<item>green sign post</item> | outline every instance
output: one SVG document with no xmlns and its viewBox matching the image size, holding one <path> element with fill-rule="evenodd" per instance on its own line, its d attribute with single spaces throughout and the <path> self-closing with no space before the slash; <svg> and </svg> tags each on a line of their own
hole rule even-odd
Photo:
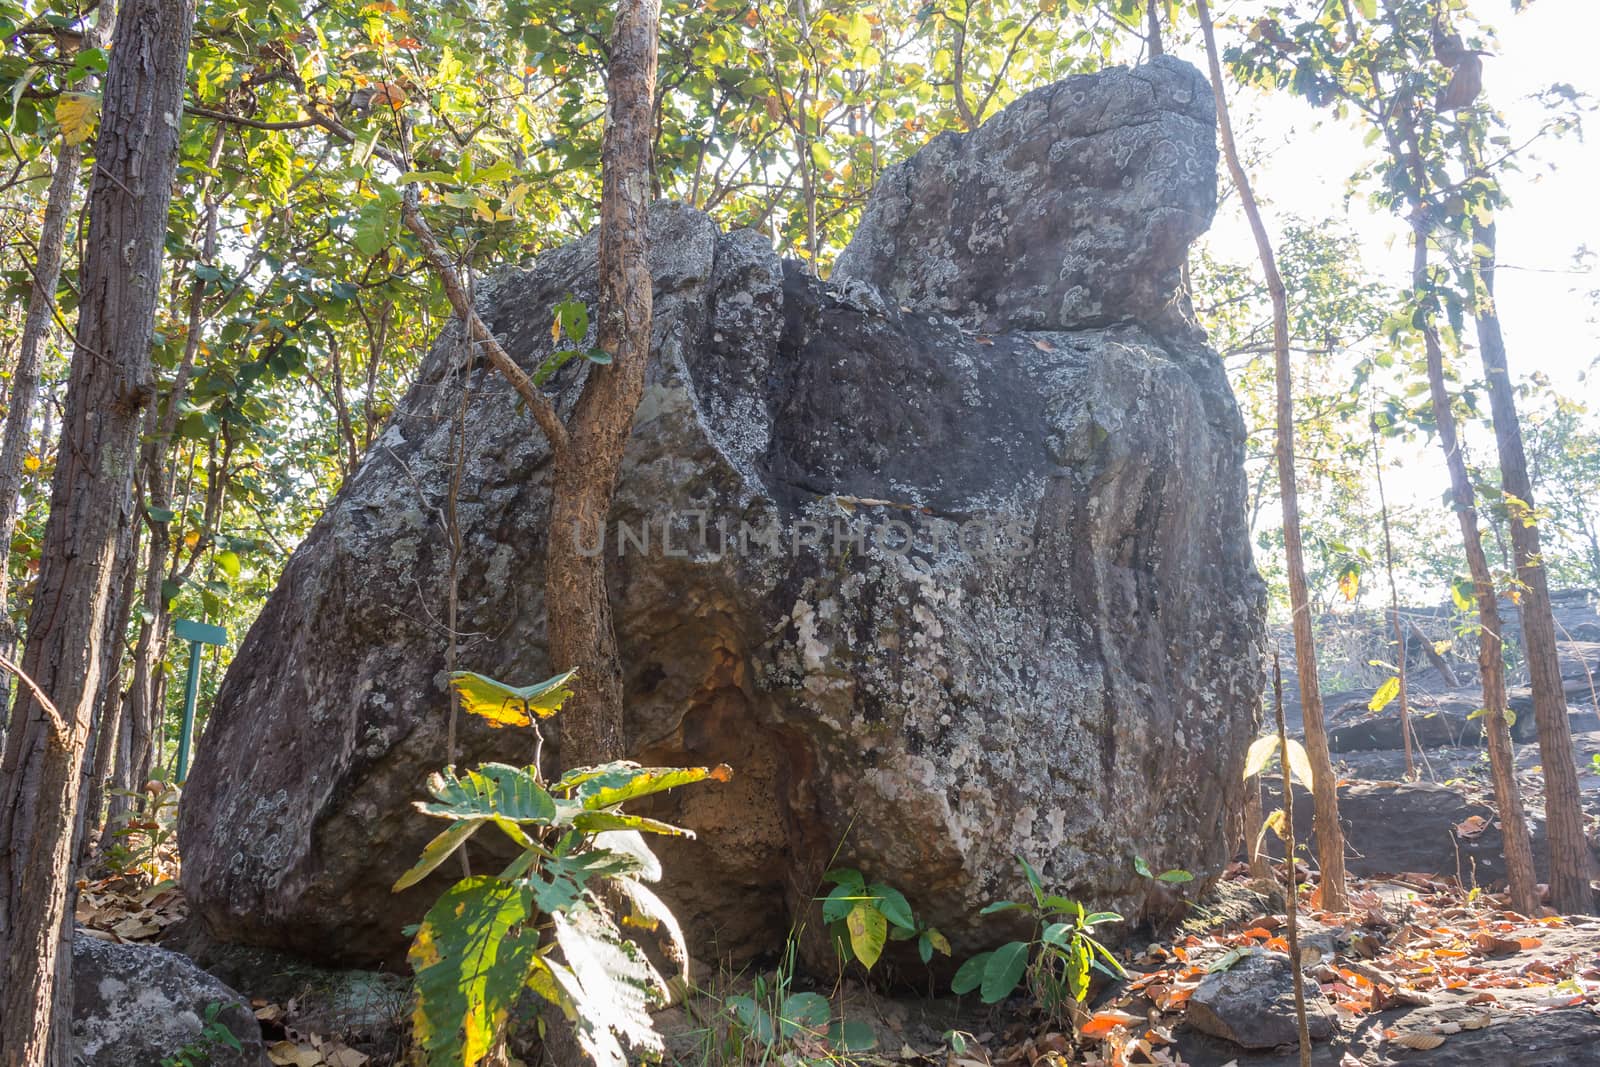
<svg viewBox="0 0 1600 1067">
<path fill-rule="evenodd" d="M 184 695 L 184 707 L 177 758 L 176 783 L 182 785 L 186 780 L 193 735 L 198 687 L 201 644 L 227 645 L 227 632 L 223 627 L 187 619 L 175 619 L 173 629 L 176 637 L 189 642 L 189 656 Z"/>
</svg>

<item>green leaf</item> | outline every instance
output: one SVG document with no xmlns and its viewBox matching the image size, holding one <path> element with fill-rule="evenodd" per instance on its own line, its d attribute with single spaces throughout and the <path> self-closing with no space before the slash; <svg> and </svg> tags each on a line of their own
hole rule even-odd
<svg viewBox="0 0 1600 1067">
<path fill-rule="evenodd" d="M 629 829 L 661 835 L 694 838 L 693 831 L 661 821 L 641 816 L 609 811 L 589 811 L 575 814 L 571 821 L 573 828 L 589 833 L 594 833 L 612 830 Z"/>
<path fill-rule="evenodd" d="M 1012 941 L 995 950 L 985 966 L 981 986 L 981 998 L 984 1003 L 995 1004 L 1005 999 L 1019 984 L 1027 966 L 1030 946 L 1026 942 Z"/>
<path fill-rule="evenodd" d="M 828 1030 L 828 1041 L 836 1050 L 851 1053 L 868 1051 L 876 1047 L 877 1043 L 876 1035 L 871 1026 L 862 1020 L 842 1020 L 833 1023 Z"/>
<path fill-rule="evenodd" d="M 843 887 L 850 887 L 854 892 L 865 893 L 865 885 L 864 878 L 860 871 L 854 868 L 842 867 L 831 869 L 824 874 L 823 881 Z"/>
<path fill-rule="evenodd" d="M 725 764 L 712 768 L 644 768 L 628 761 L 619 761 L 608 765 L 607 772 L 584 781 L 574 792 L 584 809 L 593 811 L 618 805 L 630 800 L 709 779 L 726 782 L 731 779 L 732 772 Z"/>
<path fill-rule="evenodd" d="M 490 762 L 460 777 L 451 767 L 429 777 L 428 790 L 435 799 L 431 802 L 417 802 L 416 807 L 425 814 L 452 819 L 502 818 L 519 823 L 551 824 L 557 814 L 554 800 L 537 782 L 535 770 Z"/>
<path fill-rule="evenodd" d="M 1042 905 L 1045 896 L 1040 877 L 1034 868 L 1026 859 L 1019 855 L 1017 859 L 1023 870 L 1027 881 L 1033 893 L 1036 902 Z"/>
<path fill-rule="evenodd" d="M 539 943 L 538 933 L 521 927 L 528 917 L 529 897 L 523 890 L 492 877 L 481 876 L 462 880 L 444 893 L 428 912 L 407 955 L 416 974 L 416 1003 L 413 1016 L 413 1039 L 429 1053 L 430 1062 L 474 1064 L 486 1057 L 529 975 Z"/>
<path fill-rule="evenodd" d="M 1069 948 L 1076 939 L 1075 928 L 1073 924 L 1058 922 L 1048 925 L 1039 937 L 1043 943 L 1063 948 Z"/>
<path fill-rule="evenodd" d="M 911 907 L 902 892 L 882 882 L 872 884 L 868 889 L 868 893 L 877 899 L 877 907 L 891 923 L 903 930 L 916 931 L 915 923 Z"/>
<path fill-rule="evenodd" d="M 232 578 L 238 578 L 241 571 L 241 561 L 237 553 L 229 550 L 216 553 L 215 560 L 222 570 Z"/>
<path fill-rule="evenodd" d="M 397 880 L 391 891 L 399 892 L 421 881 L 459 848 L 483 823 L 482 819 L 459 820 L 430 841 L 424 848 L 417 863 Z"/>
<path fill-rule="evenodd" d="M 819 1035 L 824 1033 L 832 1013 L 831 1006 L 827 998 L 815 992 L 793 993 L 785 999 L 780 1009 L 779 1026 L 780 1037 L 789 1038 L 800 1034 Z"/>
<path fill-rule="evenodd" d="M 1070 994 L 1073 998 L 1081 1003 L 1085 1000 L 1088 992 L 1090 967 L 1092 958 L 1088 947 L 1080 938 L 1066 951 L 1066 977 Z"/>
<path fill-rule="evenodd" d="M 1182 884 L 1194 881 L 1194 876 L 1190 871 L 1179 869 L 1172 869 L 1162 872 L 1158 877 L 1159 881 L 1170 884 Z"/>
<path fill-rule="evenodd" d="M 984 952 L 971 957 L 959 967 L 952 979 L 950 988 L 953 994 L 964 995 L 978 988 L 981 984 L 988 964 L 993 955 L 993 952 Z"/>
<path fill-rule="evenodd" d="M 1390 677 L 1378 688 L 1368 703 L 1368 709 L 1372 712 L 1379 712 L 1396 698 L 1399 692 L 1400 684 L 1398 677 Z"/>
<path fill-rule="evenodd" d="M 822 902 L 822 915 L 825 922 L 830 923 L 844 920 L 862 894 L 849 884 L 841 884 L 836 886 Z"/>
<path fill-rule="evenodd" d="M 599 1065 L 622 1067 L 628 1062 L 616 1039 L 621 1038 L 635 1056 L 646 1058 L 659 1057 L 664 1050 L 650 1014 L 652 1009 L 665 1000 L 666 986 L 642 952 L 626 939 L 598 908 L 582 907 L 551 916 L 556 941 L 575 981 L 562 981 L 578 1011 L 579 1041 Z"/>
<path fill-rule="evenodd" d="M 888 922 L 884 914 L 872 902 L 860 901 L 854 905 L 845 919 L 852 950 L 865 967 L 870 970 L 880 957 L 887 939 Z"/>
<path fill-rule="evenodd" d="M 982 916 L 1013 910 L 1028 910 L 1030 905 L 1015 901 L 998 901 L 985 906 L 978 914 Z"/>
<path fill-rule="evenodd" d="M 1135 856 L 1133 860 L 1133 865 L 1136 873 L 1142 877 L 1147 878 L 1153 877 L 1153 873 L 1147 862 L 1141 857 Z"/>
</svg>

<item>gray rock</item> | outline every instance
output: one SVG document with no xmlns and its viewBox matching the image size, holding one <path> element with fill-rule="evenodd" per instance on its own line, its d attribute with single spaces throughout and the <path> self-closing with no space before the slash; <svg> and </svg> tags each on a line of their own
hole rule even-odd
<svg viewBox="0 0 1600 1067">
<path fill-rule="evenodd" d="M 149 945 L 113 944 L 77 930 L 72 943 L 73 1016 L 71 1026 L 75 1065 L 82 1067 L 159 1067 L 163 1060 L 187 1048 L 213 1067 L 257 1067 L 268 1063 L 259 1026 L 248 1004 L 235 992 L 182 955 Z M 209 1019 L 232 1033 L 240 1049 L 202 1033 Z"/>
<path fill-rule="evenodd" d="M 1215 208 L 1217 154 L 1214 137 L 1214 102 L 1209 86 L 1193 67 L 1165 56 L 1143 66 L 1068 78 L 1025 95 L 973 134 L 945 134 L 885 174 L 864 212 L 860 229 L 833 269 L 835 283 L 863 283 L 881 293 L 885 303 L 946 315 L 986 332 L 1013 329 L 1076 329 L 1133 320 L 1148 322 L 1175 320 L 1180 274 L 1189 244 L 1209 227 Z"/>
<path fill-rule="evenodd" d="M 1298 1028 L 1293 989 L 1293 973 L 1289 957 L 1277 952 L 1249 955 L 1227 970 L 1205 977 L 1187 1002 L 1187 1024 L 1204 1033 L 1218 1037 L 1247 1049 L 1266 1049 L 1298 1043 Z M 1334 1021 L 1331 1007 L 1317 982 L 1307 977 L 1304 981 L 1308 1031 L 1313 1041 L 1327 1040 L 1334 1033 Z"/>
<path fill-rule="evenodd" d="M 1219 361 L 1191 325 L 1160 316 L 1090 329 L 975 336 L 946 318 L 844 291 L 782 264 L 758 233 L 723 233 L 695 210 L 663 203 L 651 215 L 655 353 L 605 539 L 633 753 L 647 764 L 732 764 L 734 782 L 683 791 L 646 810 L 695 828 L 699 839 L 664 843 L 665 892 L 686 923 L 697 957 L 748 956 L 779 947 L 835 853 L 901 889 L 964 952 L 998 935 L 975 915 L 997 895 L 1020 891 L 1017 853 L 1073 894 L 1136 916 L 1149 890 L 1131 860 L 1212 876 L 1227 862 L 1243 753 L 1254 728 L 1263 602 L 1244 520 L 1243 428 Z M 448 558 L 440 523 L 463 379 L 472 385 L 462 490 L 461 665 L 517 683 L 547 676 L 542 565 L 548 530 L 548 449 L 508 387 L 485 367 L 468 367 L 455 331 L 442 336 L 381 438 L 295 554 L 222 685 L 179 812 L 187 899 L 215 935 L 346 963 L 401 960 L 402 926 L 421 916 L 447 874 L 396 897 L 387 889 L 439 827 L 410 808 L 429 772 L 446 762 L 447 706 L 441 629 Z M 1162 150 L 1123 151 L 1153 129 L 1182 128 L 1211 144 L 1203 82 L 1167 61 L 1154 71 L 1114 71 L 1016 106 L 1062 113 L 1064 123 L 995 119 L 1043 155 L 1071 129 L 1095 165 L 1031 172 L 1035 191 L 1133 217 L 1153 181 L 1209 217 L 1213 174 L 1165 164 Z M 549 309 L 568 293 L 594 303 L 593 235 L 481 288 L 482 312 L 516 359 L 531 367 L 549 351 Z M 1105 292 L 1152 292 L 1179 227 L 1098 229 Z M 531 758 L 529 734 L 461 721 L 458 763 Z M 1015 233 L 1017 264 L 1064 258 L 1082 236 L 1036 224 Z M 574 362 L 548 386 L 569 411 L 585 371 Z M 953 259 L 954 274 L 990 268 Z M 946 138 L 926 152 L 965 151 Z"/>
</svg>

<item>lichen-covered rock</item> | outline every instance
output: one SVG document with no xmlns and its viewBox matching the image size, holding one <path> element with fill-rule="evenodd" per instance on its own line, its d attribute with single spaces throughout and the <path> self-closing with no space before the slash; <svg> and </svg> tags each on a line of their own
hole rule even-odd
<svg viewBox="0 0 1600 1067">
<path fill-rule="evenodd" d="M 626 675 L 628 730 L 635 756 L 649 763 L 732 764 L 734 782 L 685 790 L 652 809 L 700 833 L 662 846 L 670 896 L 703 959 L 775 949 L 835 852 L 906 892 L 919 912 L 968 950 L 999 934 L 975 917 L 982 904 L 1017 887 L 1019 853 L 1072 893 L 1136 914 L 1147 890 L 1133 858 L 1209 876 L 1224 865 L 1258 693 L 1262 598 L 1244 526 L 1243 430 L 1218 359 L 1171 307 L 1138 300 L 1114 314 L 1023 321 L 1007 297 L 1009 331 L 971 332 L 972 316 L 883 281 L 853 244 L 856 272 L 843 288 L 812 279 L 750 231 L 725 233 L 687 207 L 658 204 L 651 216 L 656 352 L 603 542 Z M 548 530 L 548 449 L 509 388 L 446 331 L 379 441 L 296 553 L 224 680 L 179 813 L 190 905 L 217 935 L 350 963 L 395 958 L 438 882 L 392 897 L 387 890 L 438 826 L 410 809 L 427 773 L 448 760 L 443 618 L 449 558 L 442 524 L 463 387 L 470 388 L 460 500 L 460 665 L 517 683 L 547 676 L 542 562 L 548 537 L 576 536 L 598 548 L 602 531 Z M 1018 228 L 1009 255 L 977 264 L 953 257 L 950 272 L 1021 272 L 1097 245 L 1105 293 L 1168 291 L 1159 273 L 1209 214 L 1215 178 L 1206 167 L 1165 167 L 1166 148 L 1130 149 L 1171 126 L 1211 152 L 1206 85 L 1187 67 L 1166 61 L 1041 90 L 1012 108 L 1062 114 L 1062 123 L 996 118 L 1022 159 L 1085 131 L 1078 167 L 1031 173 L 1039 196 L 1097 201 L 1108 216 L 1134 218 L 1152 181 L 1183 184 L 1165 195 L 1195 207 L 1193 226 L 1105 228 L 1096 239 L 1063 225 Z M 568 293 L 593 301 L 596 247 L 592 235 L 480 288 L 482 312 L 515 358 L 530 366 L 548 353 L 551 307 Z M 532 737 L 461 721 L 457 762 L 530 759 Z M 951 228 L 986 186 L 955 175 Z M 573 363 L 550 386 L 568 411 L 584 370 Z M 959 137 L 927 150 L 962 153 Z M 1096 111 L 1074 127 L 1074 106 Z"/>
<path fill-rule="evenodd" d="M 1069 78 L 1026 95 L 971 135 L 945 134 L 884 175 L 832 277 L 840 284 L 866 283 L 891 304 L 946 314 L 976 329 L 1077 329 L 1137 319 L 1146 323 L 1175 320 L 1179 278 L 1189 244 L 1209 227 L 1215 207 L 1217 157 L 1212 92 L 1196 70 L 1181 61 L 1160 57 L 1149 65 Z"/>
<path fill-rule="evenodd" d="M 154 946 L 109 943 L 77 930 L 72 945 L 73 1014 L 71 1028 L 75 1067 L 161 1067 L 162 1061 L 188 1049 L 195 1060 L 219 1067 L 265 1067 L 269 1063 L 255 1016 L 241 996 L 183 956 Z M 219 1034 L 206 1035 L 207 1023 L 218 1024 L 232 1033 L 237 1048 Z"/>
</svg>

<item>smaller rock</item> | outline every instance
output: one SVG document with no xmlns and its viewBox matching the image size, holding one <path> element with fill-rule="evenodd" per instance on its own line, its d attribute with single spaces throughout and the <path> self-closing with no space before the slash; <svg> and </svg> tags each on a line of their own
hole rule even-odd
<svg viewBox="0 0 1600 1067">
<path fill-rule="evenodd" d="M 1187 1003 L 1187 1021 L 1193 1028 L 1249 1049 L 1267 1049 L 1297 1043 L 1298 1033 L 1291 965 L 1286 954 L 1272 952 L 1247 956 L 1229 969 L 1206 977 Z M 1309 1034 L 1313 1040 L 1327 1040 L 1335 1027 L 1331 1010 L 1317 982 L 1308 979 L 1304 982 Z"/>
<path fill-rule="evenodd" d="M 80 930 L 75 931 L 72 950 L 73 1016 L 71 1026 L 75 1067 L 155 1067 L 186 1050 L 209 1067 L 260 1067 L 268 1063 L 259 1026 L 248 1004 L 235 992 L 182 955 L 150 945 L 110 943 Z M 218 1033 L 207 1033 L 208 1019 L 230 1031 L 238 1045 L 237 1049 Z"/>
</svg>

